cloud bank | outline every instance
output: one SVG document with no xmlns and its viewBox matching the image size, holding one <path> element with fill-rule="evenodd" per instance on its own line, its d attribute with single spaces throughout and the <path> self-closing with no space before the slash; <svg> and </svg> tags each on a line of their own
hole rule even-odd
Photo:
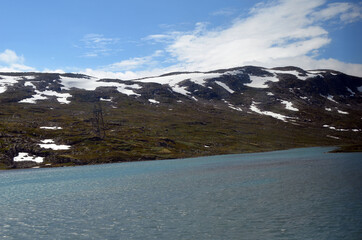
<svg viewBox="0 0 362 240">
<path fill-rule="evenodd" d="M 30 71 L 34 71 L 35 69 L 31 67 L 24 65 L 25 58 L 23 56 L 19 56 L 13 51 L 9 49 L 7 49 L 3 51 L 5 52 L 0 52 L 0 72 L 15 72 Z"/>
<path fill-rule="evenodd" d="M 196 23 L 194 29 L 188 32 L 172 31 L 157 33 L 144 37 L 141 41 L 157 47 L 153 54 L 144 56 L 139 56 L 100 66 L 94 69 L 85 69 L 81 72 L 91 75 L 126 79 L 160 74 L 173 71 L 204 71 L 248 65 L 255 65 L 269 67 L 292 65 L 307 69 L 333 69 L 349 74 L 362 77 L 362 64 L 356 63 L 348 63 L 332 58 L 321 58 L 319 53 L 332 41 L 326 26 L 336 26 L 340 28 L 362 19 L 362 3 L 339 2 L 329 3 L 325 0 L 277 0 L 264 2 L 255 5 L 246 16 L 235 18 L 229 26 L 225 27 L 209 28 L 207 23 Z M 118 38 L 107 38 L 100 34 L 88 34 L 81 40 L 87 52 L 84 57 L 98 57 L 106 55 L 113 51 Z M 7 49 L 0 56 L 0 71 L 10 70 L 31 71 L 35 69 L 24 65 L 24 57 L 17 55 L 14 51 Z M 225 9 L 211 13 L 211 16 L 225 16 L 234 14 L 235 10 Z"/>
<path fill-rule="evenodd" d="M 162 51 L 165 58 L 164 62 L 177 62 L 167 67 L 160 67 L 151 71 L 137 73 L 141 75 L 153 74 L 171 71 L 203 71 L 249 65 L 257 65 L 267 67 L 272 67 L 292 65 L 308 69 L 328 68 L 338 70 L 353 75 L 362 76 L 362 64 L 345 63 L 333 58 L 323 59 L 319 57 L 319 51 L 328 45 L 332 41 L 323 25 L 332 23 L 342 27 L 347 24 L 361 20 L 361 4 L 348 3 L 344 2 L 326 4 L 325 0 L 282 0 L 260 3 L 250 10 L 248 17 L 234 19 L 233 23 L 228 28 L 207 29 L 207 23 L 197 23 L 193 31 L 185 32 L 174 31 L 150 35 L 144 38 L 145 41 L 162 45 Z M 124 70 L 125 63 L 133 67 L 125 70 L 143 70 L 136 67 L 140 66 L 144 67 L 150 64 L 157 66 L 155 56 L 151 55 L 146 57 L 134 58 L 107 66 L 103 70 Z"/>
<path fill-rule="evenodd" d="M 323 68 L 331 68 L 354 75 L 362 76 L 362 64 L 356 64 L 344 63 L 335 59 L 318 59 L 318 51 L 332 42 L 326 29 L 321 26 L 325 21 L 332 20 L 339 24 L 346 24 L 361 20 L 361 5 L 349 3 L 332 3 L 326 5 L 324 0 L 295 0 L 291 1 L 283 0 L 256 5 L 252 10 L 251 8 L 248 18 L 236 19 L 230 27 L 223 29 L 207 30 L 198 24 L 193 32 L 162 34 L 149 36 L 149 39 L 160 42 L 162 39 L 167 40 L 166 52 L 178 61 L 177 67 L 181 70 L 208 70 L 241 66 L 246 65 L 258 65 L 268 67 L 272 67 L 288 65 L 293 65 L 308 69 Z"/>
</svg>

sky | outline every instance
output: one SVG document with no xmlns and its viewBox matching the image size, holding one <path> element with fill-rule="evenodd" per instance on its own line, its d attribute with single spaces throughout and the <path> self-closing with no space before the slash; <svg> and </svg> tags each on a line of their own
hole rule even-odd
<svg viewBox="0 0 362 240">
<path fill-rule="evenodd" d="M 296 66 L 305 69 L 334 69 L 349 74 L 362 77 L 362 1 L 292 0 L 243 1 L 239 0 L 116 0 L 63 0 L 59 1 L 39 0 L 0 0 L 0 72 L 19 71 L 62 72 L 77 72 L 95 76 L 128 79 L 161 74 L 176 71 L 206 71 L 250 65 L 267 67 Z"/>
</svg>

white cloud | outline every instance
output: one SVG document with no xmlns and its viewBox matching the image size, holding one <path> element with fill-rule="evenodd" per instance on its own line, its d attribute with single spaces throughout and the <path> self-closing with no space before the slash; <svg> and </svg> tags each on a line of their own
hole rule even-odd
<svg viewBox="0 0 362 240">
<path fill-rule="evenodd" d="M 231 8 L 225 8 L 221 9 L 217 11 L 211 13 L 212 16 L 230 16 L 234 14 L 235 14 L 236 10 Z"/>
<path fill-rule="evenodd" d="M 344 23 L 349 23 L 360 20 L 362 18 L 362 14 L 361 13 L 362 9 L 361 5 L 343 2 L 344 3 L 340 3 L 336 2 L 338 3 L 332 3 L 328 4 L 328 7 L 312 14 L 313 17 L 317 20 L 327 20 L 337 17 L 335 16 L 339 17 L 340 21 Z"/>
<path fill-rule="evenodd" d="M 307 56 L 297 56 L 299 57 L 277 58 L 273 59 L 268 62 L 262 62 L 254 61 L 246 62 L 245 65 L 253 65 L 267 67 L 274 67 L 287 66 L 294 65 L 302 68 L 306 70 L 327 69 L 336 70 L 350 75 L 362 77 L 362 64 L 355 64 L 342 62 L 338 60 L 330 58 L 326 59 L 315 59 L 311 57 Z"/>
<path fill-rule="evenodd" d="M 94 57 L 103 56 L 111 54 L 114 50 L 114 45 L 120 40 L 117 38 L 108 38 L 101 34 L 86 34 L 81 40 L 82 44 L 81 48 L 84 48 L 86 52 L 83 55 L 83 57 Z"/>
<path fill-rule="evenodd" d="M 125 71 L 135 69 L 142 67 L 146 65 L 148 66 L 157 64 L 157 60 L 156 62 L 155 59 L 163 54 L 163 51 L 159 50 L 157 50 L 151 55 L 143 57 L 137 57 L 128 59 L 118 62 L 109 65 L 102 68 L 103 70 L 110 71 Z"/>
<path fill-rule="evenodd" d="M 255 5 L 249 12 L 247 17 L 237 18 L 227 27 L 210 29 L 206 23 L 196 23 L 195 28 L 189 32 L 171 31 L 169 26 L 164 27 L 170 31 L 163 33 L 150 35 L 141 40 L 156 44 L 162 44 L 160 48 L 151 55 L 128 58 L 121 61 L 94 69 L 86 69 L 81 72 L 92 76 L 127 79 L 151 75 L 155 75 L 173 71 L 203 71 L 249 65 L 256 65 L 270 67 L 293 65 L 307 69 L 326 68 L 338 70 L 353 75 L 362 76 L 362 64 L 345 63 L 335 59 L 320 59 L 318 53 L 332 41 L 324 23 L 342 25 L 361 20 L 361 4 L 341 2 L 329 3 L 325 0 L 276 0 L 274 1 L 266 1 Z M 106 37 L 100 34 L 87 34 L 81 40 L 81 47 L 84 51 L 84 57 L 95 57 L 108 55 L 120 48 L 116 47 L 120 39 Z M 14 51 L 8 49 L 0 54 L 0 71 L 34 71 L 34 68 L 24 65 L 25 57 L 17 55 Z M 233 9 L 223 9 L 211 15 L 219 16 L 232 14 Z M 43 71 L 64 72 L 61 70 L 52 70 L 47 69 Z"/>
<path fill-rule="evenodd" d="M 8 49 L 7 49 L 3 51 L 5 52 L 0 53 L 0 72 L 15 72 L 30 71 L 34 71 L 35 69 L 31 67 L 24 65 L 25 58 L 22 56 L 18 56 L 15 51 Z"/>
<path fill-rule="evenodd" d="M 258 63 L 262 66 L 275 66 L 279 64 L 311 68 L 333 68 L 352 74 L 362 76 L 362 65 L 344 63 L 334 59 L 318 59 L 318 51 L 329 44 L 331 40 L 328 35 L 328 31 L 323 27 L 323 23 L 328 20 L 347 23 L 361 19 L 360 5 L 349 3 L 335 3 L 326 5 L 326 0 L 280 0 L 257 4 L 250 12 L 248 18 L 235 19 L 232 25 L 227 28 L 207 30 L 205 24 L 198 23 L 194 31 L 181 33 L 175 32 L 148 36 L 149 40 L 167 43 L 164 51 L 179 63 L 175 66 L 180 70 L 208 70 L 241 66 L 253 63 Z"/>
<path fill-rule="evenodd" d="M 138 77 L 139 75 L 131 71 L 121 72 L 117 72 L 102 70 L 97 70 L 89 68 L 88 68 L 83 71 L 79 72 L 86 75 L 97 77 L 100 78 L 123 79 L 134 79 Z"/>
<path fill-rule="evenodd" d="M 137 58 L 132 58 L 115 63 L 110 65 L 105 68 L 107 68 L 115 70 L 128 70 L 137 68 L 149 62 L 151 58 L 149 57 L 139 57 L 141 58 L 135 57 Z"/>
<path fill-rule="evenodd" d="M 46 68 L 41 72 L 50 73 L 61 73 L 59 74 L 65 73 L 65 71 L 61 69 L 50 69 Z"/>
<path fill-rule="evenodd" d="M 4 52 L 0 53 L 0 62 L 7 64 L 22 63 L 24 61 L 24 57 L 23 56 L 19 56 L 13 51 L 9 49 L 6 49 Z"/>
<path fill-rule="evenodd" d="M 161 42 L 167 42 L 171 40 L 174 40 L 174 37 L 173 36 L 175 33 L 174 34 L 170 33 L 166 34 L 158 34 L 150 35 L 142 39 L 146 41 L 152 40 L 150 41 Z"/>
<path fill-rule="evenodd" d="M 307 16 L 313 8 L 319 6 L 318 1 L 314 1 L 310 4 L 300 1 L 288 1 L 283 3 L 266 8 L 254 9 L 254 14 L 248 18 L 238 20 L 230 27 L 226 29 L 213 31 L 198 31 L 197 34 L 186 34 L 177 38 L 175 42 L 168 47 L 168 51 L 181 62 L 206 70 L 207 69 L 218 67 L 230 67 L 243 65 L 244 61 L 257 61 L 264 62 L 269 61 L 277 56 L 284 58 L 289 56 L 293 57 L 306 54 L 325 45 L 330 41 L 325 30 L 318 26 L 311 26 Z"/>
</svg>

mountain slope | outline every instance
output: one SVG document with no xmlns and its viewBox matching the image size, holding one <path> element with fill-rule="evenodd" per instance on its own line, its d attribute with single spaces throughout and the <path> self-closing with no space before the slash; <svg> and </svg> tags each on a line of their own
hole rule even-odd
<svg viewBox="0 0 362 240">
<path fill-rule="evenodd" d="M 155 159 L 176 158 L 218 154 L 263 151 L 296 147 L 327 145 L 361 144 L 362 88 L 362 79 L 331 70 L 313 70 L 307 71 L 294 67 L 286 67 L 269 69 L 260 67 L 247 66 L 243 67 L 205 72 L 187 72 L 171 73 L 155 77 L 129 80 L 111 79 L 101 79 L 80 74 L 26 73 L 0 73 L 0 168 L 12 168 L 42 166 L 52 166 Z"/>
</svg>

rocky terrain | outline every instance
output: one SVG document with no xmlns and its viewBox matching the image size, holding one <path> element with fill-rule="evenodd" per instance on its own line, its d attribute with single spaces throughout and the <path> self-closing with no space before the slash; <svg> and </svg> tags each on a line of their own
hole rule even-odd
<svg viewBox="0 0 362 240">
<path fill-rule="evenodd" d="M 247 66 L 238 68 L 218 70 L 209 72 L 185 72 L 171 73 L 155 77 L 129 80 L 113 79 L 103 79 L 77 74 L 33 73 L 0 73 L 0 169 L 64 166 L 129 161 L 180 158 L 209 155 L 265 151 L 301 147 L 334 145 L 341 146 L 350 151 L 360 151 L 362 140 L 362 78 L 350 76 L 333 70 L 305 70 L 294 67 L 285 67 L 269 69 L 260 67 Z"/>
</svg>

